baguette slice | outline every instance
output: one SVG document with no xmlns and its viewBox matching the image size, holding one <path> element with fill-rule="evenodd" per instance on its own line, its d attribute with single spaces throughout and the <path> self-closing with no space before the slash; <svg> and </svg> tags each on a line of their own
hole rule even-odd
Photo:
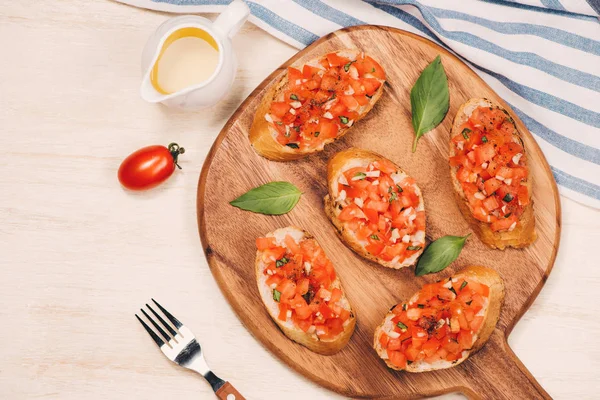
<svg viewBox="0 0 600 400">
<path fill-rule="evenodd" d="M 452 277 L 443 281 L 451 284 L 460 297 L 462 291 L 478 283 L 485 285 L 489 288 L 489 294 L 483 305 L 482 309 L 477 313 L 475 318 L 483 316 L 483 322 L 479 321 L 480 326 L 478 330 L 473 332 L 472 346 L 458 353 L 460 357 L 453 361 L 442 359 L 435 360 L 435 354 L 432 360 L 421 359 L 410 363 L 406 362 L 404 369 L 391 362 L 387 351 L 382 345 L 381 338 L 382 334 L 394 329 L 394 323 L 392 319 L 396 317 L 394 310 L 403 310 L 403 304 L 396 305 L 388 313 L 381 325 L 377 327 L 374 337 L 374 348 L 379 356 L 383 359 L 390 368 L 397 370 L 404 370 L 415 373 L 449 368 L 458 365 L 483 346 L 489 338 L 495 328 L 500 312 L 504 297 L 504 282 L 496 271 L 482 266 L 469 266 Z M 418 297 L 427 286 L 425 286 L 421 291 L 412 296 L 406 304 L 408 305 L 407 315 L 416 302 L 424 301 Z M 424 308 L 412 308 L 414 310 L 428 310 L 429 305 L 427 301 Z M 463 280 L 468 282 L 464 289 L 460 288 Z M 437 330 L 437 325 L 441 324 L 442 320 L 434 321 Z M 444 329 L 449 326 L 445 323 L 438 329 Z M 431 334 L 425 333 L 425 339 L 429 339 Z M 422 326 L 428 326 L 426 319 Z M 403 341 L 402 335 L 397 340 Z M 416 321 L 421 324 L 421 318 Z M 423 345 L 421 351 L 427 346 Z M 472 305 L 476 300 L 471 301 Z M 459 341 L 455 345 L 461 342 L 459 337 Z M 441 339 L 443 348 L 443 339 Z M 451 319 L 450 326 L 453 322 Z"/>
<path fill-rule="evenodd" d="M 371 97 L 365 105 L 353 105 L 352 111 L 358 116 L 354 119 L 346 112 L 340 113 L 351 117 L 345 125 L 336 115 L 325 118 L 326 112 L 335 110 L 334 105 L 341 104 L 341 97 L 348 93 L 352 95 L 360 95 L 352 87 L 346 88 L 342 86 L 335 90 L 325 90 L 324 80 L 319 76 L 314 80 L 316 88 L 307 89 L 306 84 L 313 83 L 312 78 L 303 83 L 303 79 L 296 79 L 291 83 L 288 78 L 291 69 L 277 82 L 270 86 L 258 107 L 249 134 L 249 139 L 253 147 L 258 154 L 268 159 L 278 161 L 288 161 L 302 158 L 312 153 L 323 150 L 324 146 L 342 137 L 356 122 L 364 117 L 373 107 L 382 95 L 385 79 L 385 73 L 378 63 L 357 49 L 345 49 L 308 61 L 306 65 L 323 70 L 316 75 L 321 75 L 326 71 L 322 61 L 332 54 L 350 60 L 356 60 L 364 55 L 364 59 L 369 59 L 368 63 L 355 63 L 338 65 L 340 58 L 330 57 L 336 65 L 328 69 L 337 68 L 341 76 L 351 75 L 358 76 L 356 65 L 364 70 L 359 80 L 366 79 L 373 87 L 362 90 L 370 91 Z M 289 115 L 290 111 L 283 118 L 289 123 L 284 123 L 273 114 L 271 107 L 273 102 L 292 101 L 285 97 L 293 95 L 299 99 L 293 116 Z M 311 110 L 317 114 L 311 114 L 311 119 L 307 122 L 303 122 L 302 111 L 310 101 L 303 98 L 301 93 L 307 93 L 308 89 L 312 92 L 311 96 L 319 90 L 324 99 L 316 98 Z M 321 120 L 335 122 L 339 127 L 337 134 L 328 136 L 326 132 L 320 132 L 319 124 Z M 278 134 L 277 127 L 288 130 L 284 133 L 289 137 L 290 145 L 284 144 L 277 141 Z M 297 136 L 310 139 L 304 143 L 315 143 L 310 147 L 306 147 L 293 137 Z M 305 66 L 297 65 L 295 69 L 302 71 Z M 327 96 L 331 98 L 335 93 L 335 99 L 328 101 Z M 298 118 L 290 124 L 289 120 L 294 118 Z M 364 71 L 366 67 L 372 68 L 368 71 Z M 311 120 L 316 124 L 308 124 Z M 370 71 L 377 71 L 374 75 Z"/>
<path fill-rule="evenodd" d="M 413 265 L 424 250 L 425 244 L 425 219 L 424 202 L 419 188 L 414 181 L 398 166 L 375 152 L 354 148 L 350 148 L 335 155 L 328 163 L 328 194 L 324 199 L 324 206 L 326 214 L 336 229 L 342 241 L 351 249 L 361 256 L 388 268 L 398 269 Z M 392 210 L 396 207 L 401 210 L 399 214 L 407 213 L 406 222 L 397 224 L 392 221 L 386 220 L 386 228 L 392 227 L 389 234 L 394 236 L 394 229 L 398 232 L 404 232 L 403 228 L 408 230 L 408 234 L 401 233 L 402 236 L 394 237 L 395 243 L 386 240 L 386 233 L 375 229 L 372 233 L 373 237 L 362 238 L 359 232 L 351 228 L 355 221 L 345 221 L 343 212 L 346 207 L 355 207 L 355 203 L 361 211 L 369 208 L 369 199 L 362 201 L 354 199 L 348 194 L 342 192 L 341 187 L 354 189 L 352 185 L 366 181 L 382 189 L 381 200 L 389 205 L 388 209 Z M 362 167 L 369 168 L 374 162 L 389 173 L 381 171 L 379 177 L 367 177 L 363 180 L 355 181 L 346 177 L 345 173 L 349 173 L 351 169 Z M 382 252 L 377 254 L 377 246 L 370 246 L 374 241 L 375 236 L 387 243 Z M 358 219 L 359 226 L 371 226 L 372 222 L 366 217 Z M 412 206 L 402 206 L 403 196 L 412 199 Z M 387 189 L 386 177 L 392 177 L 393 185 Z"/>
<path fill-rule="evenodd" d="M 463 215 L 477 233 L 481 241 L 491 248 L 504 249 L 508 247 L 520 248 L 528 246 L 536 240 L 537 236 L 535 229 L 535 218 L 533 214 L 532 183 L 532 178 L 530 170 L 525 185 L 528 192 L 528 204 L 524 207 L 522 215 L 518 219 L 517 224 L 510 230 L 492 231 L 490 223 L 479 221 L 474 216 L 464 191 L 456 175 L 460 166 L 450 166 L 452 184 L 455 191 L 458 205 Z M 452 139 L 462 134 L 461 127 L 470 117 L 478 107 L 494 108 L 503 111 L 506 115 L 506 120 L 514 126 L 513 141 L 523 147 L 523 156 L 527 153 L 521 137 L 513 118 L 500 106 L 487 99 L 477 99 L 473 98 L 463 104 L 459 109 L 453 123 L 449 145 L 450 158 L 455 156 L 455 146 Z M 527 166 L 527 161 L 520 163 Z M 521 157 L 524 161 L 527 157 Z"/>
<path fill-rule="evenodd" d="M 348 343 L 355 329 L 356 321 L 354 313 L 342 287 L 339 277 L 336 276 L 332 265 L 313 236 L 297 227 L 290 226 L 278 229 L 257 240 L 258 251 L 256 255 L 255 268 L 257 283 L 261 298 L 269 314 L 285 335 L 292 340 L 317 353 L 328 355 L 338 352 Z M 282 304 L 288 304 L 306 298 L 310 300 L 309 305 L 305 302 L 302 306 L 309 306 L 312 312 L 309 320 L 305 318 L 307 330 L 303 330 L 293 319 L 300 318 L 299 313 L 302 309 L 294 308 L 287 312 L 285 320 L 279 318 Z M 268 279 L 277 279 L 268 270 L 269 268 L 277 274 L 296 274 L 290 280 L 298 284 L 293 292 L 294 298 L 297 294 L 301 299 L 286 298 L 285 281 L 269 284 Z M 334 274 L 334 279 L 323 287 L 315 286 L 319 281 L 316 277 L 329 268 L 329 273 Z M 285 248 L 285 257 L 274 248 L 261 250 L 260 240 L 272 240 L 276 247 Z M 303 286 L 298 283 L 307 278 L 311 280 L 306 293 L 302 298 L 297 288 Z M 329 332 L 333 323 L 339 323 L 339 334 L 323 334 L 323 329 Z M 326 321 L 319 317 L 324 315 L 322 306 L 333 312 L 333 318 Z M 335 291 L 341 291 L 340 299 L 334 302 Z M 296 260 L 292 254 L 304 254 L 302 260 Z M 290 247 L 301 247 L 301 251 L 293 253 Z M 287 262 L 281 266 L 282 262 L 276 264 L 276 256 Z M 279 290 L 279 302 L 275 301 L 275 290 Z"/>
</svg>

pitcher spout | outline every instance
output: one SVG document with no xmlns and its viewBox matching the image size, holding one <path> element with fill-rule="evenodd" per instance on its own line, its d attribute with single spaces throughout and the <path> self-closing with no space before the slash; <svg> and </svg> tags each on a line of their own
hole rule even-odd
<svg viewBox="0 0 600 400">
<path fill-rule="evenodd" d="M 149 74 L 146 75 L 142 82 L 140 89 L 140 94 L 143 99 L 148 102 L 153 103 L 158 103 L 164 101 L 167 97 L 167 95 L 160 93 L 154 86 L 151 81 Z"/>
</svg>

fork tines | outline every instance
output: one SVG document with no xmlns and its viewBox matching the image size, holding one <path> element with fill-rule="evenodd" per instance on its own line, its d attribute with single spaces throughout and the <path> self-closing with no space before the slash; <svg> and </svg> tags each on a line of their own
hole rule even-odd
<svg viewBox="0 0 600 400">
<path fill-rule="evenodd" d="M 143 308 L 141 311 L 159 333 L 165 340 L 164 342 L 136 313 L 135 316 L 142 325 L 157 345 L 161 347 L 166 344 L 169 345 L 169 341 L 173 338 L 176 342 L 175 336 L 179 333 L 175 330 L 182 326 L 182 323 L 157 302 L 153 298 L 152 300 L 154 303 L 175 328 L 175 329 L 160 316 L 150 305 L 146 303 L 146 306 L 161 324 L 159 325 Z M 164 329 L 166 329 L 171 335 L 167 334 Z"/>
</svg>

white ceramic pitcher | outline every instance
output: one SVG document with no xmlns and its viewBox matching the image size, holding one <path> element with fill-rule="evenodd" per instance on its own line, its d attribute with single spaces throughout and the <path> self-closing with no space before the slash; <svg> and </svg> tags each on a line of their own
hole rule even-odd
<svg viewBox="0 0 600 400">
<path fill-rule="evenodd" d="M 202 17 L 189 15 L 172 18 L 161 24 L 147 42 L 142 55 L 142 62 L 143 80 L 141 86 L 141 95 L 144 100 L 153 103 L 162 103 L 168 106 L 186 109 L 199 109 L 209 107 L 215 104 L 227 94 L 235 78 L 237 66 L 237 60 L 232 47 L 231 38 L 236 34 L 251 13 L 248 7 L 242 0 L 233 0 L 214 22 Z M 174 41 L 180 37 L 186 28 L 197 28 L 207 33 L 207 40 L 212 39 L 218 48 L 219 57 L 217 66 L 211 76 L 206 80 L 173 93 L 165 93 L 154 85 L 152 81 L 152 73 L 163 51 Z"/>
</svg>

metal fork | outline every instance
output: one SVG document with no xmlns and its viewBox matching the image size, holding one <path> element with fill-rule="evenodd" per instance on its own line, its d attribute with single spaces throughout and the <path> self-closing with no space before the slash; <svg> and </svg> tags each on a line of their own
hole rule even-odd
<svg viewBox="0 0 600 400">
<path fill-rule="evenodd" d="M 172 327 L 151 307 L 146 302 L 146 306 L 160 323 L 160 325 L 143 309 L 140 310 L 166 341 L 163 341 L 136 313 L 135 316 L 168 359 L 183 367 L 190 369 L 200 374 L 208 381 L 218 398 L 222 400 L 246 400 L 230 383 L 221 379 L 211 371 L 206 362 L 203 355 L 202 349 L 192 332 L 170 313 L 152 298 L 154 303 L 171 323 Z"/>
</svg>

